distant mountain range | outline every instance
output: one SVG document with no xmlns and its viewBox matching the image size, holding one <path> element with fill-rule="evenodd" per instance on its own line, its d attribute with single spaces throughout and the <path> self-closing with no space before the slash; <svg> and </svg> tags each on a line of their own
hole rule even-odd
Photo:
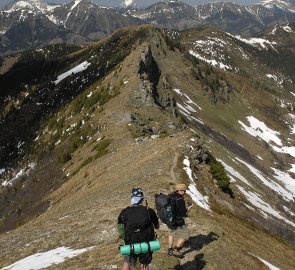
<svg viewBox="0 0 295 270">
<path fill-rule="evenodd" d="M 133 11 L 130 14 L 143 20 L 161 27 L 168 28 L 175 28 L 180 30 L 189 28 L 204 24 L 210 24 L 219 27 L 225 31 L 236 33 L 252 35 L 260 31 L 269 26 L 282 23 L 286 23 L 290 21 L 295 21 L 295 6 L 294 1 L 266 1 L 261 4 L 250 6 L 245 6 L 228 2 L 218 2 L 201 5 L 195 8 L 180 1 L 167 1 L 163 2 L 157 3 L 143 10 Z"/>
<path fill-rule="evenodd" d="M 120 8 L 114 9 L 103 7 L 86 0 L 78 0 L 65 4 L 48 4 L 41 0 L 23 0 L 14 2 L 4 7 L 0 12 L 0 53 L 2 54 L 27 49 L 40 48 L 50 44 L 61 43 L 69 43 L 80 44 L 97 40 L 109 35 L 119 28 L 132 25 L 150 23 L 159 27 L 176 29 L 181 30 L 209 24 L 219 27 L 225 31 L 247 35 L 252 35 L 259 32 L 268 27 L 295 21 L 295 0 L 278 1 L 276 0 L 264 1 L 257 5 L 245 6 L 228 2 L 216 2 L 193 7 L 180 1 L 163 1 L 144 9 L 138 10 L 134 1 L 123 1 Z"/>
</svg>

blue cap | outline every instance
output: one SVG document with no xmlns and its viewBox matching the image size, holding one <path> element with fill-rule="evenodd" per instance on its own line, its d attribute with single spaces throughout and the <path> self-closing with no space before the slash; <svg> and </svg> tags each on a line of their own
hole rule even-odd
<svg viewBox="0 0 295 270">
<path fill-rule="evenodd" d="M 143 190 L 140 188 L 133 188 L 131 192 L 131 197 L 144 197 Z"/>
</svg>

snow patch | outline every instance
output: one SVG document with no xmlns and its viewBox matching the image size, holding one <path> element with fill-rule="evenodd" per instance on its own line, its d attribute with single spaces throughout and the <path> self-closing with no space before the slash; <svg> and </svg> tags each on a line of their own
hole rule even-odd
<svg viewBox="0 0 295 270">
<path fill-rule="evenodd" d="M 263 160 L 263 159 L 260 155 L 256 155 L 257 158 L 261 160 Z"/>
<path fill-rule="evenodd" d="M 284 31 L 291 33 L 295 33 L 290 27 L 289 25 L 285 26 L 282 27 Z"/>
<path fill-rule="evenodd" d="M 290 146 L 284 146 L 280 148 L 278 147 L 272 146 L 273 150 L 277 152 L 292 155 L 290 156 L 295 157 L 295 148 L 294 146 L 288 147 Z"/>
<path fill-rule="evenodd" d="M 246 191 L 243 187 L 239 186 L 237 186 L 238 188 L 243 194 L 251 204 L 258 208 L 265 213 L 269 214 L 279 219 L 284 221 L 289 224 L 295 227 L 295 224 L 282 216 L 279 212 L 275 210 L 267 203 L 260 198 L 260 195 L 250 191 Z"/>
<path fill-rule="evenodd" d="M 190 105 L 187 104 L 190 104 L 196 106 L 197 109 L 202 110 L 202 108 L 194 102 L 193 101 L 188 95 L 184 93 L 179 89 L 173 89 L 173 91 L 177 93 L 177 94 L 186 98 L 186 101 L 184 102 L 187 107 L 190 106 L 188 107 L 192 108 Z M 195 113 L 196 111 L 194 110 L 193 108 L 194 111 Z"/>
<path fill-rule="evenodd" d="M 284 210 L 289 214 L 292 216 L 295 216 L 295 214 L 291 211 L 290 210 L 290 209 L 285 206 L 283 206 Z"/>
<path fill-rule="evenodd" d="M 72 258 L 90 250 L 96 247 L 90 247 L 76 250 L 66 247 L 61 247 L 45 252 L 41 253 L 37 253 L 33 255 L 29 256 L 10 265 L 1 269 L 0 270 L 36 270 L 43 269 L 55 264 L 59 264 L 65 261 L 66 258 Z"/>
<path fill-rule="evenodd" d="M 269 143 L 273 150 L 280 153 L 283 153 L 291 155 L 293 157 L 295 157 L 295 147 L 293 146 L 283 146 L 281 139 L 276 135 L 280 135 L 280 133 L 271 129 L 266 126 L 264 122 L 260 121 L 254 117 L 252 116 L 247 117 L 247 118 L 250 124 L 250 128 L 242 122 L 238 121 L 243 128 L 242 129 L 247 132 L 251 135 L 255 137 L 258 137 L 268 143 Z M 279 146 L 275 146 L 269 142 L 273 142 Z"/>
<path fill-rule="evenodd" d="M 236 178 L 240 180 L 249 186 L 252 187 L 252 186 L 248 181 L 247 179 L 246 179 L 239 173 L 233 168 L 225 163 L 225 162 L 219 159 L 216 159 L 220 162 L 221 162 L 225 169 L 230 175 L 235 177 Z"/>
<path fill-rule="evenodd" d="M 224 70 L 230 70 L 234 69 L 232 67 L 221 62 L 218 62 L 214 59 L 207 59 L 199 54 L 200 53 L 195 52 L 192 50 L 190 50 L 189 53 L 198 59 L 200 59 L 200 60 L 205 62 L 215 67 L 217 67 Z"/>
<path fill-rule="evenodd" d="M 262 262 L 268 267 L 269 267 L 270 270 L 280 270 L 280 268 L 275 267 L 275 266 L 263 259 L 262 259 L 259 257 L 250 253 L 249 254 L 257 258 Z"/>
<path fill-rule="evenodd" d="M 295 194 L 295 179 L 291 177 L 289 173 L 283 172 L 277 169 L 273 168 L 271 168 L 274 172 L 275 173 L 274 178 L 283 183 L 287 190 L 288 190 L 294 194 Z"/>
<path fill-rule="evenodd" d="M 290 130 L 291 130 L 291 134 L 295 134 L 295 115 L 290 113 L 288 115 L 290 118 L 292 122 L 291 124 L 293 124 L 289 126 Z"/>
<path fill-rule="evenodd" d="M 27 175 L 35 168 L 36 164 L 37 163 L 31 163 L 26 167 L 28 168 L 22 169 L 11 178 L 10 180 L 6 180 L 2 182 L 2 186 L 4 187 L 8 186 L 12 186 L 14 182 L 18 180 L 21 177 L 25 175 Z"/>
<path fill-rule="evenodd" d="M 281 86 L 283 83 L 284 82 L 283 79 L 279 78 L 275 75 L 270 74 L 266 74 L 267 77 L 274 80 L 277 84 Z"/>
<path fill-rule="evenodd" d="M 261 180 L 262 183 L 266 186 L 273 190 L 277 193 L 281 195 L 286 201 L 294 201 L 295 194 L 281 186 L 277 183 L 270 179 L 266 177 L 258 170 L 244 161 L 236 157 L 236 161 L 237 159 L 239 162 L 244 164 L 254 175 L 256 177 Z"/>
<path fill-rule="evenodd" d="M 75 67 L 68 71 L 62 74 L 57 77 L 57 81 L 56 79 L 54 82 L 56 85 L 69 76 L 73 74 L 76 74 L 81 72 L 87 69 L 87 68 L 92 64 L 86 61 L 84 61 L 84 62 Z"/>
<path fill-rule="evenodd" d="M 255 45 L 258 45 L 262 47 L 264 49 L 268 49 L 268 48 L 265 44 L 269 45 L 270 46 L 275 50 L 276 49 L 272 46 L 278 43 L 274 42 L 270 42 L 269 40 L 261 38 L 247 38 L 249 39 L 243 38 L 239 35 L 232 35 L 228 33 L 227 33 L 228 35 L 237 39 L 243 42 L 253 46 L 258 47 Z"/>
<path fill-rule="evenodd" d="M 72 11 L 81 1 L 82 0 L 75 0 L 75 1 L 73 5 L 70 10 Z"/>
<path fill-rule="evenodd" d="M 290 172 L 295 174 L 295 164 L 290 165 L 292 166 L 292 168 L 288 170 Z"/>
<path fill-rule="evenodd" d="M 251 135 L 255 137 L 259 137 L 260 138 L 268 143 L 271 142 L 271 141 L 280 146 L 282 146 L 282 143 L 280 139 L 277 135 L 280 135 L 280 133 L 269 128 L 268 128 L 264 122 L 260 121 L 253 116 L 248 116 L 247 119 L 249 121 L 250 125 L 249 127 L 244 124 L 243 122 L 239 121 L 238 122 L 242 125 L 243 129 Z"/>
<path fill-rule="evenodd" d="M 208 198 L 207 196 L 203 196 L 197 189 L 196 185 L 194 182 L 192 174 L 192 170 L 190 168 L 190 162 L 188 158 L 189 157 L 185 157 L 184 161 L 183 159 L 184 168 L 183 168 L 186 172 L 190 180 L 190 183 L 188 187 L 187 193 L 193 200 L 197 205 L 206 210 L 211 211 L 208 200 Z"/>
</svg>

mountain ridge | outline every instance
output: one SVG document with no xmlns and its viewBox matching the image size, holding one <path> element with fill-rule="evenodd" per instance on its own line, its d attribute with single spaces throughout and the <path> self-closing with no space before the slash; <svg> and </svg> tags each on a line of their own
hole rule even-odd
<svg viewBox="0 0 295 270">
<path fill-rule="evenodd" d="M 180 180 L 188 184 L 188 199 L 194 201 L 194 208 L 189 219 L 190 238 L 185 259 L 180 261 L 166 258 L 167 228 L 162 224 L 159 234 L 163 249 L 155 257 L 152 267 L 156 269 L 202 267 L 206 269 L 244 269 L 251 266 L 257 269 L 265 269 L 265 265 L 258 257 L 284 270 L 294 266 L 294 191 L 292 168 L 294 157 L 292 150 L 294 117 L 293 105 L 294 97 L 288 82 L 288 72 L 278 65 L 280 56 L 277 52 L 292 42 L 294 33 L 279 27 L 261 33 L 261 39 L 241 38 L 212 27 L 204 27 L 182 31 L 161 29 L 148 25 L 122 29 L 97 43 L 82 47 L 69 48 L 65 45 L 55 45 L 40 51 L 27 52 L 22 72 L 33 69 L 27 65 L 33 59 L 40 73 L 38 77 L 33 74 L 26 83 L 8 84 L 7 77 L 17 71 L 13 67 L 0 77 L 5 90 L 15 86 L 15 94 L 8 99 L 9 91 L 1 97 L 7 111 L 1 115 L 1 133 L 4 125 L 14 140 L 14 148 L 5 148 L 6 142 L 0 141 L 1 150 L 6 152 L 1 161 L 11 157 L 11 162 L 1 169 L 1 229 L 0 240 L 3 247 L 0 254 L 1 268 L 34 253 L 52 250 L 61 245 L 78 249 L 95 246 L 93 250 L 58 265 L 50 265 L 52 269 L 78 269 L 82 267 L 118 268 L 121 260 L 117 252 L 115 222 L 122 206 L 128 205 L 131 186 L 142 186 L 149 202 L 153 207 L 153 194 L 160 192 L 171 192 L 176 182 Z M 29 121 L 30 130 L 22 128 L 25 139 L 18 138 L 20 126 L 26 113 L 41 117 L 41 121 Z M 286 76 L 281 84 L 273 79 L 280 74 Z M 26 111 L 33 104 L 37 112 Z M 22 254 L 13 253 L 22 245 Z M 272 40 L 265 39 L 273 31 Z M 287 51 L 289 59 L 295 51 Z M 277 252 L 273 253 L 273 245 Z"/>
</svg>

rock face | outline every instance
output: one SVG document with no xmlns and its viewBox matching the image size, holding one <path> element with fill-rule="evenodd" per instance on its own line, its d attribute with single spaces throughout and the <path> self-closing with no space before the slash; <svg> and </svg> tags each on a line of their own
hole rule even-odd
<svg viewBox="0 0 295 270">
<path fill-rule="evenodd" d="M 137 89 L 133 90 L 130 99 L 131 105 L 135 107 L 147 106 L 148 107 L 156 106 L 158 102 L 158 98 L 157 87 L 159 81 L 160 75 L 160 71 L 152 55 L 151 51 L 148 46 L 141 54 L 139 62 L 139 66 L 138 75 L 140 79 L 140 84 Z"/>
</svg>

